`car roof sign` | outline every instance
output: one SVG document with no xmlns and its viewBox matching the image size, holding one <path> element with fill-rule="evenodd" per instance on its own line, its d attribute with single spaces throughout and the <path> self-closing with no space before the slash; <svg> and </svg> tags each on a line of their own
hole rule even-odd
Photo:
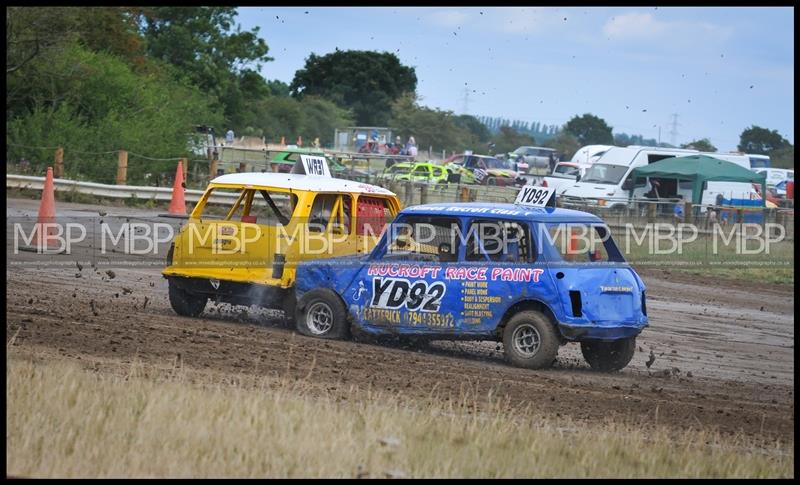
<svg viewBox="0 0 800 485">
<path fill-rule="evenodd" d="M 291 173 L 296 174 L 316 175 L 321 176 L 332 177 L 326 158 L 323 156 L 319 156 L 300 154 L 300 163 L 295 163 Z"/>
<path fill-rule="evenodd" d="M 515 201 L 515 205 L 521 205 L 525 206 L 542 208 L 547 207 L 555 207 L 555 187 L 543 187 L 528 185 L 522 187 L 519 192 Z"/>
</svg>

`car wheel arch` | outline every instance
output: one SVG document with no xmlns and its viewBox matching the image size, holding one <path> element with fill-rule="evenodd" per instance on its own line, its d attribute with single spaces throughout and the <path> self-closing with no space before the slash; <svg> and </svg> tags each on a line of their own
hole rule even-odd
<svg viewBox="0 0 800 485">
<path fill-rule="evenodd" d="M 545 315 L 550 321 L 554 327 L 557 327 L 557 321 L 554 313 L 548 305 L 541 300 L 533 299 L 525 299 L 516 302 L 506 310 L 495 330 L 495 334 L 501 339 L 502 339 L 503 330 L 510 319 L 515 315 L 524 311 L 536 311 Z"/>
</svg>

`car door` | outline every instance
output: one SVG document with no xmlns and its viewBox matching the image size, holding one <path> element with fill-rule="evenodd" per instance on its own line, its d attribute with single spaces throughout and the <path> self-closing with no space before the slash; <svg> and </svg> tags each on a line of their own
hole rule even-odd
<svg viewBox="0 0 800 485">
<path fill-rule="evenodd" d="M 470 221 L 466 233 L 464 252 L 461 261 L 466 274 L 460 276 L 456 270 L 455 277 L 463 277 L 459 307 L 461 318 L 458 323 L 459 332 L 467 334 L 492 334 L 509 308 L 520 300 L 546 292 L 543 287 L 549 283 L 542 277 L 546 269 L 538 260 L 529 225 L 523 221 L 493 218 L 475 218 Z"/>
<path fill-rule="evenodd" d="M 455 306 L 460 298 L 460 288 L 444 277 L 450 269 L 458 265 L 457 256 L 459 250 L 460 218 L 449 216 L 410 215 L 398 219 L 390 225 L 386 236 L 362 266 L 349 288 L 344 291 L 342 296 L 356 325 L 368 333 L 381 334 L 452 334 L 457 332 L 458 313 Z"/>
</svg>

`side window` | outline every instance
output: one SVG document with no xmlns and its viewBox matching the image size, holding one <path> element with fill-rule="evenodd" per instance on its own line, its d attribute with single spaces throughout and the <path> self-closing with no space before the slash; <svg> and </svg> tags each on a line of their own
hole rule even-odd
<svg viewBox="0 0 800 485">
<path fill-rule="evenodd" d="M 459 248 L 459 230 L 458 219 L 451 217 L 429 216 L 410 216 L 391 224 L 388 236 L 388 244 L 383 259 L 388 260 L 428 261 L 433 262 L 456 262 Z"/>
<path fill-rule="evenodd" d="M 428 177 L 428 167 L 423 165 L 416 167 L 413 173 L 413 175 L 424 176 Z"/>
<path fill-rule="evenodd" d="M 439 167 L 432 167 L 434 177 L 439 177 L 443 175 L 443 168 Z"/>
<path fill-rule="evenodd" d="M 297 201 L 297 195 L 273 191 L 254 189 L 249 189 L 245 197 L 244 210 L 240 217 L 241 221 L 255 224 L 270 225 L 287 225 L 294 211 Z"/>
<path fill-rule="evenodd" d="M 393 219 L 387 199 L 362 195 L 357 199 L 356 218 L 356 234 L 361 236 L 380 235 L 384 228 Z"/>
<path fill-rule="evenodd" d="M 330 231 L 347 234 L 350 233 L 351 225 L 352 198 L 348 195 L 342 194 L 318 194 L 315 198 L 309 216 L 309 230 L 316 232 Z"/>
<path fill-rule="evenodd" d="M 547 226 L 549 239 L 563 261 L 584 263 L 591 262 L 604 262 L 613 261 L 618 262 L 623 260 L 617 249 L 606 228 L 598 225 L 576 224 L 551 224 Z"/>
<path fill-rule="evenodd" d="M 624 183 L 628 183 L 633 185 L 632 186 L 636 188 L 644 187 L 648 184 L 645 178 L 641 178 L 637 180 L 634 180 L 634 176 L 632 171 L 626 179 Z"/>
<path fill-rule="evenodd" d="M 522 262 L 526 262 L 534 259 L 530 256 L 536 253 L 530 249 L 532 245 L 526 224 L 514 221 L 492 220 L 477 220 L 472 222 L 467 233 L 466 253 L 465 257 L 466 261 Z"/>
</svg>

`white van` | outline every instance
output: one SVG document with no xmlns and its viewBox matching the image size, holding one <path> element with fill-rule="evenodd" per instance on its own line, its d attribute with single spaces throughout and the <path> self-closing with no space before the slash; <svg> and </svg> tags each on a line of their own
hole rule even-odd
<svg viewBox="0 0 800 485">
<path fill-rule="evenodd" d="M 629 190 L 633 188 L 633 198 L 641 198 L 652 189 L 648 178 L 634 181 L 632 174 L 633 169 L 668 158 L 703 154 L 736 163 L 749 169 L 749 160 L 746 156 L 729 154 L 703 153 L 696 150 L 633 146 L 610 148 L 596 161 L 576 183 L 563 186 L 559 191 L 559 198 L 566 204 L 573 203 L 595 205 L 612 209 L 623 209 L 627 206 L 630 196 Z M 735 182 L 708 182 L 701 201 L 705 205 L 714 203 L 718 194 L 722 194 L 725 199 L 761 199 L 751 184 Z M 672 198 L 680 194 L 686 200 L 691 200 L 692 186 L 690 182 L 671 179 L 661 179 L 659 191 L 660 198 Z"/>
<path fill-rule="evenodd" d="M 791 169 L 764 168 L 760 169 L 755 169 L 754 172 L 761 174 L 766 174 L 766 182 L 768 187 L 773 187 L 785 180 L 794 181 L 794 171 Z"/>
<path fill-rule="evenodd" d="M 614 147 L 610 145 L 588 145 L 581 148 L 575 152 L 570 161 L 581 166 L 587 166 L 592 164 L 600 158 L 609 149 Z"/>
</svg>

